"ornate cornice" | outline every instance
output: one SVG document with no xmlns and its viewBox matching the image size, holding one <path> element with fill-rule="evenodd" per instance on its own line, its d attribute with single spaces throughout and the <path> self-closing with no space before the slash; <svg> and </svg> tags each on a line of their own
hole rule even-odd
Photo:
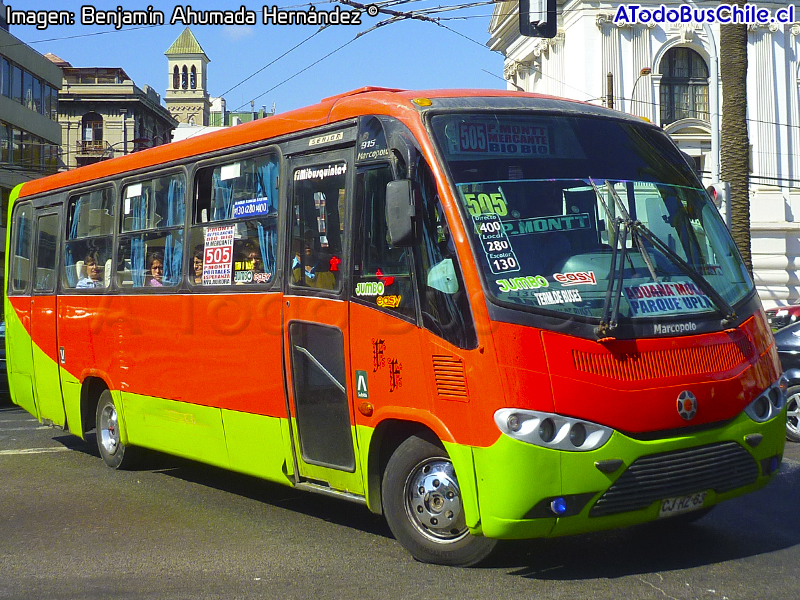
<svg viewBox="0 0 800 600">
<path fill-rule="evenodd" d="M 528 71 L 532 65 L 528 62 L 523 62 L 514 60 L 507 63 L 504 68 L 504 78 L 509 81 L 516 78 L 518 74 L 524 71 Z"/>
<path fill-rule="evenodd" d="M 753 32 L 764 29 L 769 29 L 770 32 L 775 33 L 781 29 L 779 25 L 775 23 L 770 23 L 766 24 L 748 24 L 748 31 Z M 797 26 L 795 24 L 793 27 Z"/>
</svg>

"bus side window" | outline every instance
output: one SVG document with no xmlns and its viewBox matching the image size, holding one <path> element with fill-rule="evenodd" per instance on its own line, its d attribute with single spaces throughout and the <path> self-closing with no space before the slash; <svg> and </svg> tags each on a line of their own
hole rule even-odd
<svg viewBox="0 0 800 600">
<path fill-rule="evenodd" d="M 339 266 L 343 259 L 343 241 L 346 194 L 346 163 L 335 162 L 327 165 L 295 170 L 294 178 L 293 206 L 291 216 L 291 249 L 290 282 L 292 286 L 339 291 L 341 282 Z M 304 171 L 327 173 L 322 177 L 303 178 Z"/>
<path fill-rule="evenodd" d="M 386 186 L 393 179 L 390 165 L 383 165 L 359 170 L 356 181 L 357 205 L 361 207 L 362 215 L 360 226 L 356 227 L 357 242 L 356 247 L 360 254 L 355 258 L 351 298 L 394 314 L 404 316 L 414 321 L 416 317 L 415 299 L 410 262 L 410 248 L 395 248 L 390 243 L 386 219 Z"/>
<path fill-rule="evenodd" d="M 183 234 L 186 182 L 182 173 L 175 173 L 127 185 L 122 189 L 122 214 L 117 256 L 117 283 L 121 288 L 164 287 L 175 287 L 181 282 L 183 259 Z"/>
<path fill-rule="evenodd" d="M 277 154 L 271 153 L 213 165 L 199 169 L 195 178 L 195 196 L 192 228 L 188 247 L 191 252 L 189 282 L 196 286 L 235 285 L 272 285 L 276 269 L 277 233 L 277 218 L 280 198 L 278 184 L 280 164 Z"/>
<path fill-rule="evenodd" d="M 88 289 L 107 288 L 110 284 L 114 205 L 112 188 L 103 188 L 74 196 L 69 199 L 67 211 L 67 241 L 65 245 L 64 271 L 61 277 L 64 287 L 72 289 Z"/>
<path fill-rule="evenodd" d="M 419 240 L 415 246 L 415 259 L 423 326 L 459 348 L 469 349 L 477 347 L 477 336 L 454 244 L 439 197 L 435 179 L 425 160 L 421 158 L 414 172 L 422 194 Z"/>
<path fill-rule="evenodd" d="M 14 237 L 11 269 L 12 275 L 10 292 L 18 294 L 25 292 L 31 277 L 32 208 L 29 204 L 17 207 L 14 219 Z"/>
</svg>

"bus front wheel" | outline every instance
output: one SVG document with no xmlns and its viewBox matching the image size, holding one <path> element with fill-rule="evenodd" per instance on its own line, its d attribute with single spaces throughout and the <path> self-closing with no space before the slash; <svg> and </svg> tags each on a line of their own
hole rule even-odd
<svg viewBox="0 0 800 600">
<path fill-rule="evenodd" d="M 414 436 L 404 441 L 391 456 L 385 471 L 382 484 L 383 507 L 387 522 L 396 538 L 416 559 L 422 562 L 456 566 L 472 566 L 487 558 L 496 546 L 496 540 L 472 535 L 466 525 L 461 493 L 452 463 L 443 447 L 420 437 Z"/>
<path fill-rule="evenodd" d="M 118 415 L 114 400 L 109 390 L 104 390 L 99 398 L 96 415 L 96 435 L 99 452 L 104 461 L 109 467 L 122 470 L 131 468 L 137 462 L 139 449 L 122 444 L 120 440 L 120 433 Z"/>
</svg>

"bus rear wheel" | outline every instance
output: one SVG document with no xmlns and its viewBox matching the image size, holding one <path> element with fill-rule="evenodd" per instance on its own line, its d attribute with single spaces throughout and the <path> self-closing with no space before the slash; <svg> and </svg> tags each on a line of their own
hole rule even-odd
<svg viewBox="0 0 800 600">
<path fill-rule="evenodd" d="M 473 566 L 486 559 L 496 547 L 496 540 L 472 535 L 466 525 L 461 493 L 452 463 L 444 449 L 440 445 L 414 435 L 402 443 L 390 458 L 383 477 L 382 490 L 384 513 L 390 528 L 398 541 L 418 560 L 422 562 L 456 566 Z"/>
<path fill-rule="evenodd" d="M 122 444 L 120 440 L 120 434 L 118 414 L 112 394 L 109 390 L 104 390 L 99 398 L 96 415 L 96 434 L 97 444 L 100 454 L 104 461 L 109 467 L 122 470 L 132 468 L 139 459 L 139 449 Z"/>
</svg>

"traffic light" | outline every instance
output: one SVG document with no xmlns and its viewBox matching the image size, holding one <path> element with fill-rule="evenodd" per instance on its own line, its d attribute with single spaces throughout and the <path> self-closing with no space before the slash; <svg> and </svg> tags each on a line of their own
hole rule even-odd
<svg viewBox="0 0 800 600">
<path fill-rule="evenodd" d="M 556 0 L 519 0 L 519 19 L 520 35 L 531 37 L 553 38 L 556 36 L 557 30 Z"/>
<path fill-rule="evenodd" d="M 730 184 L 727 182 L 718 182 L 707 187 L 706 190 L 714 204 L 718 209 L 728 205 L 730 197 Z"/>
</svg>

